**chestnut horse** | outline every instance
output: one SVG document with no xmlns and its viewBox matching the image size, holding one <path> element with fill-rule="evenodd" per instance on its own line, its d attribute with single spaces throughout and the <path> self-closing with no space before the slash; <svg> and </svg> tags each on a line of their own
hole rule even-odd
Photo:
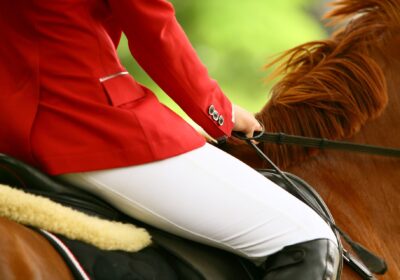
<svg viewBox="0 0 400 280">
<path fill-rule="evenodd" d="M 283 78 L 272 88 L 270 100 L 256 116 L 264 124 L 266 131 L 330 139 L 344 139 L 351 142 L 384 146 L 400 147 L 400 0 L 341 0 L 334 3 L 335 8 L 326 16 L 334 25 L 350 19 L 348 23 L 334 34 L 331 39 L 307 43 L 289 50 L 271 64 L 281 62 L 272 77 L 283 74 Z M 388 270 L 383 279 L 400 279 L 400 173 L 400 159 L 380 156 L 339 151 L 310 149 L 297 146 L 260 143 L 259 145 L 268 156 L 284 170 L 295 174 L 314 186 L 327 203 L 338 225 L 356 240 L 387 260 Z M 233 139 L 227 142 L 226 150 L 240 159 L 257 168 L 265 166 L 250 147 L 240 141 Z M 360 279 L 346 269 L 342 279 Z"/>
<path fill-rule="evenodd" d="M 285 60 L 277 73 L 284 74 L 283 79 L 274 86 L 270 100 L 257 116 L 263 123 L 267 131 L 333 139 L 345 139 L 352 142 L 389 146 L 400 146 L 400 131 L 396 128 L 400 118 L 400 53 L 400 0 L 340 0 L 335 2 L 336 7 L 327 15 L 333 24 L 340 24 L 343 20 L 353 19 L 328 40 L 308 43 L 288 51 L 280 58 Z M 357 241 L 387 260 L 388 270 L 383 279 L 400 279 L 400 205 L 400 189 L 397 184 L 400 180 L 400 160 L 395 158 L 326 150 L 321 151 L 290 146 L 270 144 L 260 144 L 268 155 L 282 168 L 299 176 L 315 187 L 328 204 L 338 224 Z M 1 245 L 0 278 L 6 279 L 17 274 L 24 278 L 55 279 L 70 279 L 71 275 L 65 265 L 46 241 L 19 225 L 0 219 Z M 227 151 L 256 168 L 265 167 L 249 146 L 237 140 L 230 139 L 227 144 Z M 345 268 L 342 280 L 359 279 L 353 272 Z M 3 239 L 13 229 L 13 238 Z M 12 250 L 24 245 L 25 250 Z M 48 270 L 40 269 L 47 266 L 52 268 Z M 35 246 L 42 249 L 36 251 Z"/>
</svg>

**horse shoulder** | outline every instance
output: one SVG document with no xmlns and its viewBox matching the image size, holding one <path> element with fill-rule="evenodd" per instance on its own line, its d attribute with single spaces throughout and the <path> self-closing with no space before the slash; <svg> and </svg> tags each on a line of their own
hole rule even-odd
<svg viewBox="0 0 400 280">
<path fill-rule="evenodd" d="M 1 250 L 0 259 L 0 279 L 64 279 L 68 280 L 73 279 L 72 274 L 59 254 L 54 249 L 46 239 L 36 232 L 26 227 L 2 217 L 0 217 L 0 246 Z"/>
</svg>

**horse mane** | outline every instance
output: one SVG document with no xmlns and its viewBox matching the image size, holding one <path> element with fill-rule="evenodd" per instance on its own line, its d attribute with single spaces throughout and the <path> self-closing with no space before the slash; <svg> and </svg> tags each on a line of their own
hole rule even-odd
<svg viewBox="0 0 400 280">
<path fill-rule="evenodd" d="M 388 99 L 385 77 L 381 68 L 371 55 L 372 50 L 382 50 L 385 44 L 400 26 L 400 0 L 340 0 L 333 3 L 334 9 L 325 16 L 334 26 L 352 18 L 345 26 L 336 31 L 330 39 L 306 43 L 289 50 L 266 66 L 267 67 L 280 63 L 270 78 L 283 75 L 282 79 L 272 88 L 270 100 L 256 117 L 263 122 L 266 131 L 332 139 L 339 139 L 348 138 L 357 133 L 367 120 L 378 117 L 386 106 Z M 285 167 L 303 160 L 316 150 L 287 145 L 265 144 L 264 150 L 278 166 Z"/>
</svg>

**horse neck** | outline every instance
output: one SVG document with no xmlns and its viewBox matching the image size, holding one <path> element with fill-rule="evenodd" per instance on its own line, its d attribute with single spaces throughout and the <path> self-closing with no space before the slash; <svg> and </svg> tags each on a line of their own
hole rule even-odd
<svg viewBox="0 0 400 280">
<path fill-rule="evenodd" d="M 331 151 L 326 151 L 292 166 L 287 170 L 299 176 L 316 188 L 318 192 L 325 200 L 331 209 L 336 221 L 345 231 L 362 244 L 386 259 L 389 269 L 386 275 L 387 279 L 397 279 L 400 274 L 400 266 L 398 262 L 400 255 L 399 225 L 398 218 L 400 214 L 398 182 L 400 181 L 400 158 L 395 158 L 369 155 L 358 153 Z M 400 148 L 400 60 L 394 46 L 400 46 L 400 40 L 394 40 L 383 52 L 375 52 L 374 56 L 383 70 L 387 85 L 388 103 L 383 112 L 375 119 L 368 120 L 352 138 L 347 140 L 353 142 Z"/>
<path fill-rule="evenodd" d="M 388 102 L 386 107 L 382 107 L 382 112 L 374 119 L 370 119 L 363 123 L 360 128 L 356 129 L 354 134 L 345 139 L 354 142 L 376 145 L 399 147 L 400 139 L 400 132 L 398 132 L 400 113 L 399 114 L 400 104 L 400 59 L 397 48 L 400 44 L 400 35 L 386 42 L 384 48 L 378 47 L 371 49 L 370 55 L 377 63 L 380 67 L 386 80 L 387 93 L 382 91 L 382 95 L 388 94 Z M 241 141 L 230 139 L 226 147 L 227 152 L 232 154 L 253 167 L 265 167 L 265 163 L 258 157 L 250 147 Z M 258 115 L 266 125 L 273 120 L 288 121 L 300 118 L 294 112 L 296 108 L 293 109 L 293 117 L 289 113 L 284 120 L 278 116 L 278 118 L 272 113 L 267 105 Z M 300 153 L 300 157 L 295 157 L 293 162 L 282 166 L 284 168 L 299 164 L 300 162 L 307 161 L 309 153 Z M 268 153 L 272 152 L 276 154 L 281 153 L 276 145 L 268 145 L 264 147 L 264 151 Z M 292 153 L 284 152 L 286 156 L 291 157 Z M 273 132 L 277 132 L 276 129 L 266 128 Z M 285 130 L 277 129 L 280 131 L 285 132 Z M 310 134 L 309 136 L 318 136 Z M 310 122 L 314 121 L 310 118 Z"/>
</svg>

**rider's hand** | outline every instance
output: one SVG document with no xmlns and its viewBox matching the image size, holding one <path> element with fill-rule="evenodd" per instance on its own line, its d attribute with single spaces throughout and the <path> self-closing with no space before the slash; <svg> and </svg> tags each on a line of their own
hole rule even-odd
<svg viewBox="0 0 400 280">
<path fill-rule="evenodd" d="M 252 137 L 255 131 L 262 131 L 262 128 L 260 124 L 256 119 L 253 114 L 240 107 L 236 105 L 233 105 L 235 123 L 234 124 L 233 131 L 241 132 L 243 133 L 248 137 Z"/>
</svg>

